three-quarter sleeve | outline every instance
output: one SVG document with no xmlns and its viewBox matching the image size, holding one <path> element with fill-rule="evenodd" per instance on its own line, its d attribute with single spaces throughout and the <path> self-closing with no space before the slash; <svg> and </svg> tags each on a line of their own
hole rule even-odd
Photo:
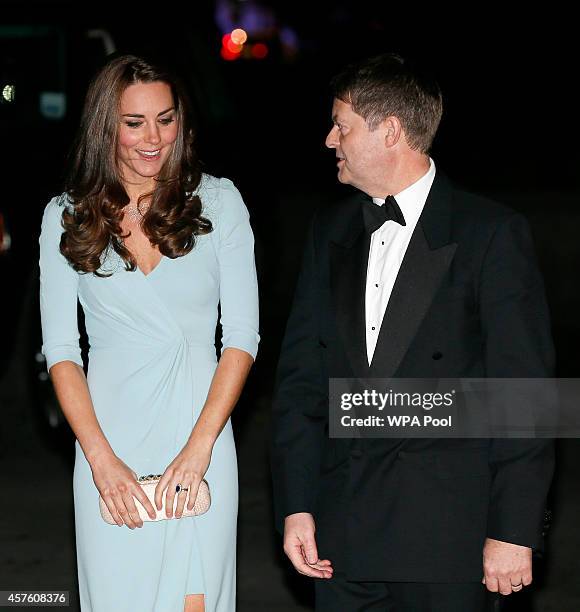
<svg viewBox="0 0 580 612">
<path fill-rule="evenodd" d="M 231 181 L 221 178 L 219 184 L 219 207 L 218 217 L 215 221 L 220 277 L 220 299 L 222 334 L 222 351 L 229 347 L 244 350 L 255 359 L 259 341 L 259 316 L 257 280 L 254 253 L 254 239 L 249 220 L 249 214 L 240 194 Z"/>
<path fill-rule="evenodd" d="M 82 366 L 77 317 L 77 302 L 79 275 L 60 252 L 60 240 L 63 230 L 61 222 L 63 209 L 66 201 L 66 196 L 59 196 L 52 199 L 47 205 L 44 212 L 39 240 L 40 248 L 40 305 L 43 343 L 42 352 L 45 357 L 48 371 L 57 362 L 68 360 Z"/>
</svg>

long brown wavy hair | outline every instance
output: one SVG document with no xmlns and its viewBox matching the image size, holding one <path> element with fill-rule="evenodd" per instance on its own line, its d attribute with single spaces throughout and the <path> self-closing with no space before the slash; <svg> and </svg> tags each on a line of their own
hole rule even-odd
<svg viewBox="0 0 580 612">
<path fill-rule="evenodd" d="M 190 103 L 180 81 L 166 70 L 140 57 L 125 54 L 109 61 L 99 72 L 90 84 L 84 106 L 79 131 L 72 149 L 66 191 L 72 203 L 72 209 L 65 208 L 62 218 L 64 230 L 59 249 L 76 271 L 104 276 L 111 275 L 99 270 L 102 256 L 111 248 L 119 254 L 129 271 L 136 271 L 136 262 L 124 243 L 120 224 L 124 214 L 123 209 L 131 201 L 123 184 L 117 156 L 117 147 L 121 97 L 127 86 L 138 83 L 164 82 L 171 88 L 178 126 L 178 135 L 156 181 L 155 190 L 140 196 L 139 203 L 145 198 L 152 198 L 141 222 L 143 232 L 162 254 L 170 258 L 176 258 L 190 253 L 195 243 L 195 237 L 212 231 L 212 223 L 201 215 L 202 205 L 199 196 L 193 194 L 202 179 L 201 167 L 193 146 L 194 134 L 191 124 Z"/>
</svg>

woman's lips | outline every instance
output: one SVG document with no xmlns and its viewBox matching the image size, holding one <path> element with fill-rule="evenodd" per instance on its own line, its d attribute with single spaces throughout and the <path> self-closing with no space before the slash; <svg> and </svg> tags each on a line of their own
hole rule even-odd
<svg viewBox="0 0 580 612">
<path fill-rule="evenodd" d="M 159 148 L 158 150 L 148 151 L 136 150 L 140 158 L 146 161 L 155 161 L 159 159 L 160 157 L 161 150 Z"/>
</svg>

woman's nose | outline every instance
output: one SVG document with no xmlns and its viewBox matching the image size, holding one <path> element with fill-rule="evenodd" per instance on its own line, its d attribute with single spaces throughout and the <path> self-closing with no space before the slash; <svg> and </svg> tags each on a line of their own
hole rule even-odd
<svg viewBox="0 0 580 612">
<path fill-rule="evenodd" d="M 160 142 L 160 136 L 158 127 L 155 123 L 153 126 L 149 126 L 147 130 L 146 137 L 147 142 L 149 142 L 153 144 L 156 144 Z"/>
</svg>

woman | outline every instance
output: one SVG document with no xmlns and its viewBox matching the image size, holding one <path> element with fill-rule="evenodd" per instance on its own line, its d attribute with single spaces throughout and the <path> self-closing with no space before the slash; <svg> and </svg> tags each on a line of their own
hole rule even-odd
<svg viewBox="0 0 580 612">
<path fill-rule="evenodd" d="M 109 62 L 93 80 L 87 96 L 66 191 L 46 205 L 40 240 L 41 296 L 43 351 L 62 409 L 77 438 L 73 483 L 80 596 L 82 611 L 234 611 L 237 497 L 237 467 L 230 418 L 258 349 L 258 304 L 252 233 L 242 197 L 230 181 L 202 174 L 193 150 L 188 105 L 182 89 L 171 75 L 135 56 L 121 56 Z M 138 475 L 163 474 L 155 493 L 155 505 L 174 520 L 142 521 L 137 511 L 137 499 L 153 519 L 155 512 L 137 481 Z M 184 507 L 192 508 L 202 477 L 209 482 L 212 504 L 206 515 L 182 518 Z M 90 345 L 88 374 L 85 379 L 78 343 L 77 296 L 83 308 Z M 222 354 L 216 364 L 215 334 L 219 302 L 221 314 Z M 105 523 L 99 509 L 99 494 L 121 528 Z"/>
</svg>

